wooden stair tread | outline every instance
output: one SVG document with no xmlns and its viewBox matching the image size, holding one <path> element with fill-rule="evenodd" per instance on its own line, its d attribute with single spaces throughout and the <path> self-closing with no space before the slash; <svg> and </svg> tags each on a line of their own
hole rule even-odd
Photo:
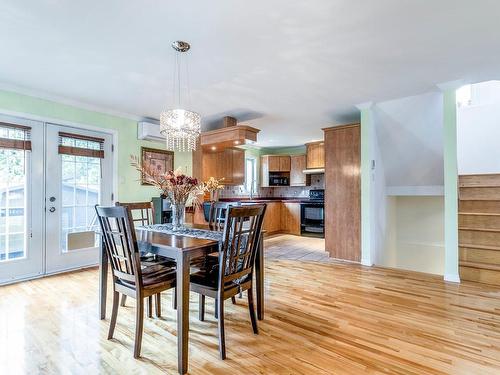
<svg viewBox="0 0 500 375">
<path fill-rule="evenodd" d="M 496 271 L 500 271 L 500 265 L 491 264 L 487 263 L 474 262 L 464 261 L 459 261 L 459 266 L 465 267 L 469 267 L 481 269 L 486 269 Z"/>
<path fill-rule="evenodd" d="M 500 213 L 496 213 L 478 212 L 459 212 L 459 215 L 463 215 L 480 216 L 500 216 Z"/>
<path fill-rule="evenodd" d="M 482 245 L 469 244 L 465 244 L 459 243 L 459 247 L 464 248 L 474 249 L 485 250 L 495 250 L 500 251 L 500 246 Z"/>
<path fill-rule="evenodd" d="M 457 229 L 462 230 L 474 231 L 489 232 L 496 232 L 500 233 L 500 228 L 496 229 L 484 228 L 464 227 L 460 227 Z"/>
</svg>

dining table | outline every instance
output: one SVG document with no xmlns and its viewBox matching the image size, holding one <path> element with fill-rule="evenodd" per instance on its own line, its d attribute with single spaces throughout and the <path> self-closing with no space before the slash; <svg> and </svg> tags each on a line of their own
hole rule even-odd
<svg viewBox="0 0 500 375">
<path fill-rule="evenodd" d="M 179 234 L 167 233 L 138 227 L 135 231 L 139 250 L 144 254 L 154 254 L 172 259 L 176 262 L 177 323 L 178 372 L 184 375 L 188 370 L 189 311 L 190 277 L 190 265 L 192 260 L 218 251 L 219 241 L 212 239 L 200 238 Z M 264 320 L 264 274 L 263 233 L 261 233 L 258 246 L 255 263 L 255 287 L 258 320 Z M 109 265 L 107 252 L 101 240 L 99 255 L 99 313 L 100 319 L 105 319 L 108 281 L 108 271 Z M 199 224 L 184 224 L 188 228 L 206 230 L 210 230 L 209 225 Z"/>
</svg>

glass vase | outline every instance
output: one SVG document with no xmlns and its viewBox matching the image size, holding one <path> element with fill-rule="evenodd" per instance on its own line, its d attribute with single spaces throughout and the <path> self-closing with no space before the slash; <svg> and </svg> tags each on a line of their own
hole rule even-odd
<svg viewBox="0 0 500 375">
<path fill-rule="evenodd" d="M 185 204 L 172 204 L 172 222 L 173 230 L 179 230 L 184 229 L 185 217 Z"/>
</svg>

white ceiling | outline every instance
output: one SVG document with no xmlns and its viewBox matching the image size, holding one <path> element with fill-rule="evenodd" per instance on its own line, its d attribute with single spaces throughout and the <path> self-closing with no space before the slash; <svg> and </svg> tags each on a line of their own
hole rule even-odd
<svg viewBox="0 0 500 375">
<path fill-rule="evenodd" d="M 255 1 L 213 0 L 182 1 L 134 0 L 2 0 L 0 6 L 0 82 L 78 101 L 135 116 L 157 118 L 171 91 L 173 54 L 169 43 L 178 39 L 189 41 L 192 45 L 189 59 L 191 76 L 192 106 L 210 123 L 228 114 L 262 129 L 258 142 L 263 146 L 295 145 L 322 137 L 321 128 L 358 119 L 354 105 L 367 101 L 377 102 L 426 92 L 435 89 L 436 83 L 460 79 L 475 81 L 497 78 L 500 65 L 500 0 L 376 0 Z"/>
</svg>

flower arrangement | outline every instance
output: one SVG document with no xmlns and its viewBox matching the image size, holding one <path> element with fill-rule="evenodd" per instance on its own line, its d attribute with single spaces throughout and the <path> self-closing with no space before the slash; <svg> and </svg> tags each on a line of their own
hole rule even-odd
<svg viewBox="0 0 500 375">
<path fill-rule="evenodd" d="M 209 193 L 210 193 L 210 200 L 215 202 L 218 190 L 220 190 L 224 188 L 225 187 L 221 183 L 224 179 L 225 178 L 217 179 L 213 177 L 210 177 L 208 180 L 203 183 L 204 187 L 204 190 Z"/>
</svg>

